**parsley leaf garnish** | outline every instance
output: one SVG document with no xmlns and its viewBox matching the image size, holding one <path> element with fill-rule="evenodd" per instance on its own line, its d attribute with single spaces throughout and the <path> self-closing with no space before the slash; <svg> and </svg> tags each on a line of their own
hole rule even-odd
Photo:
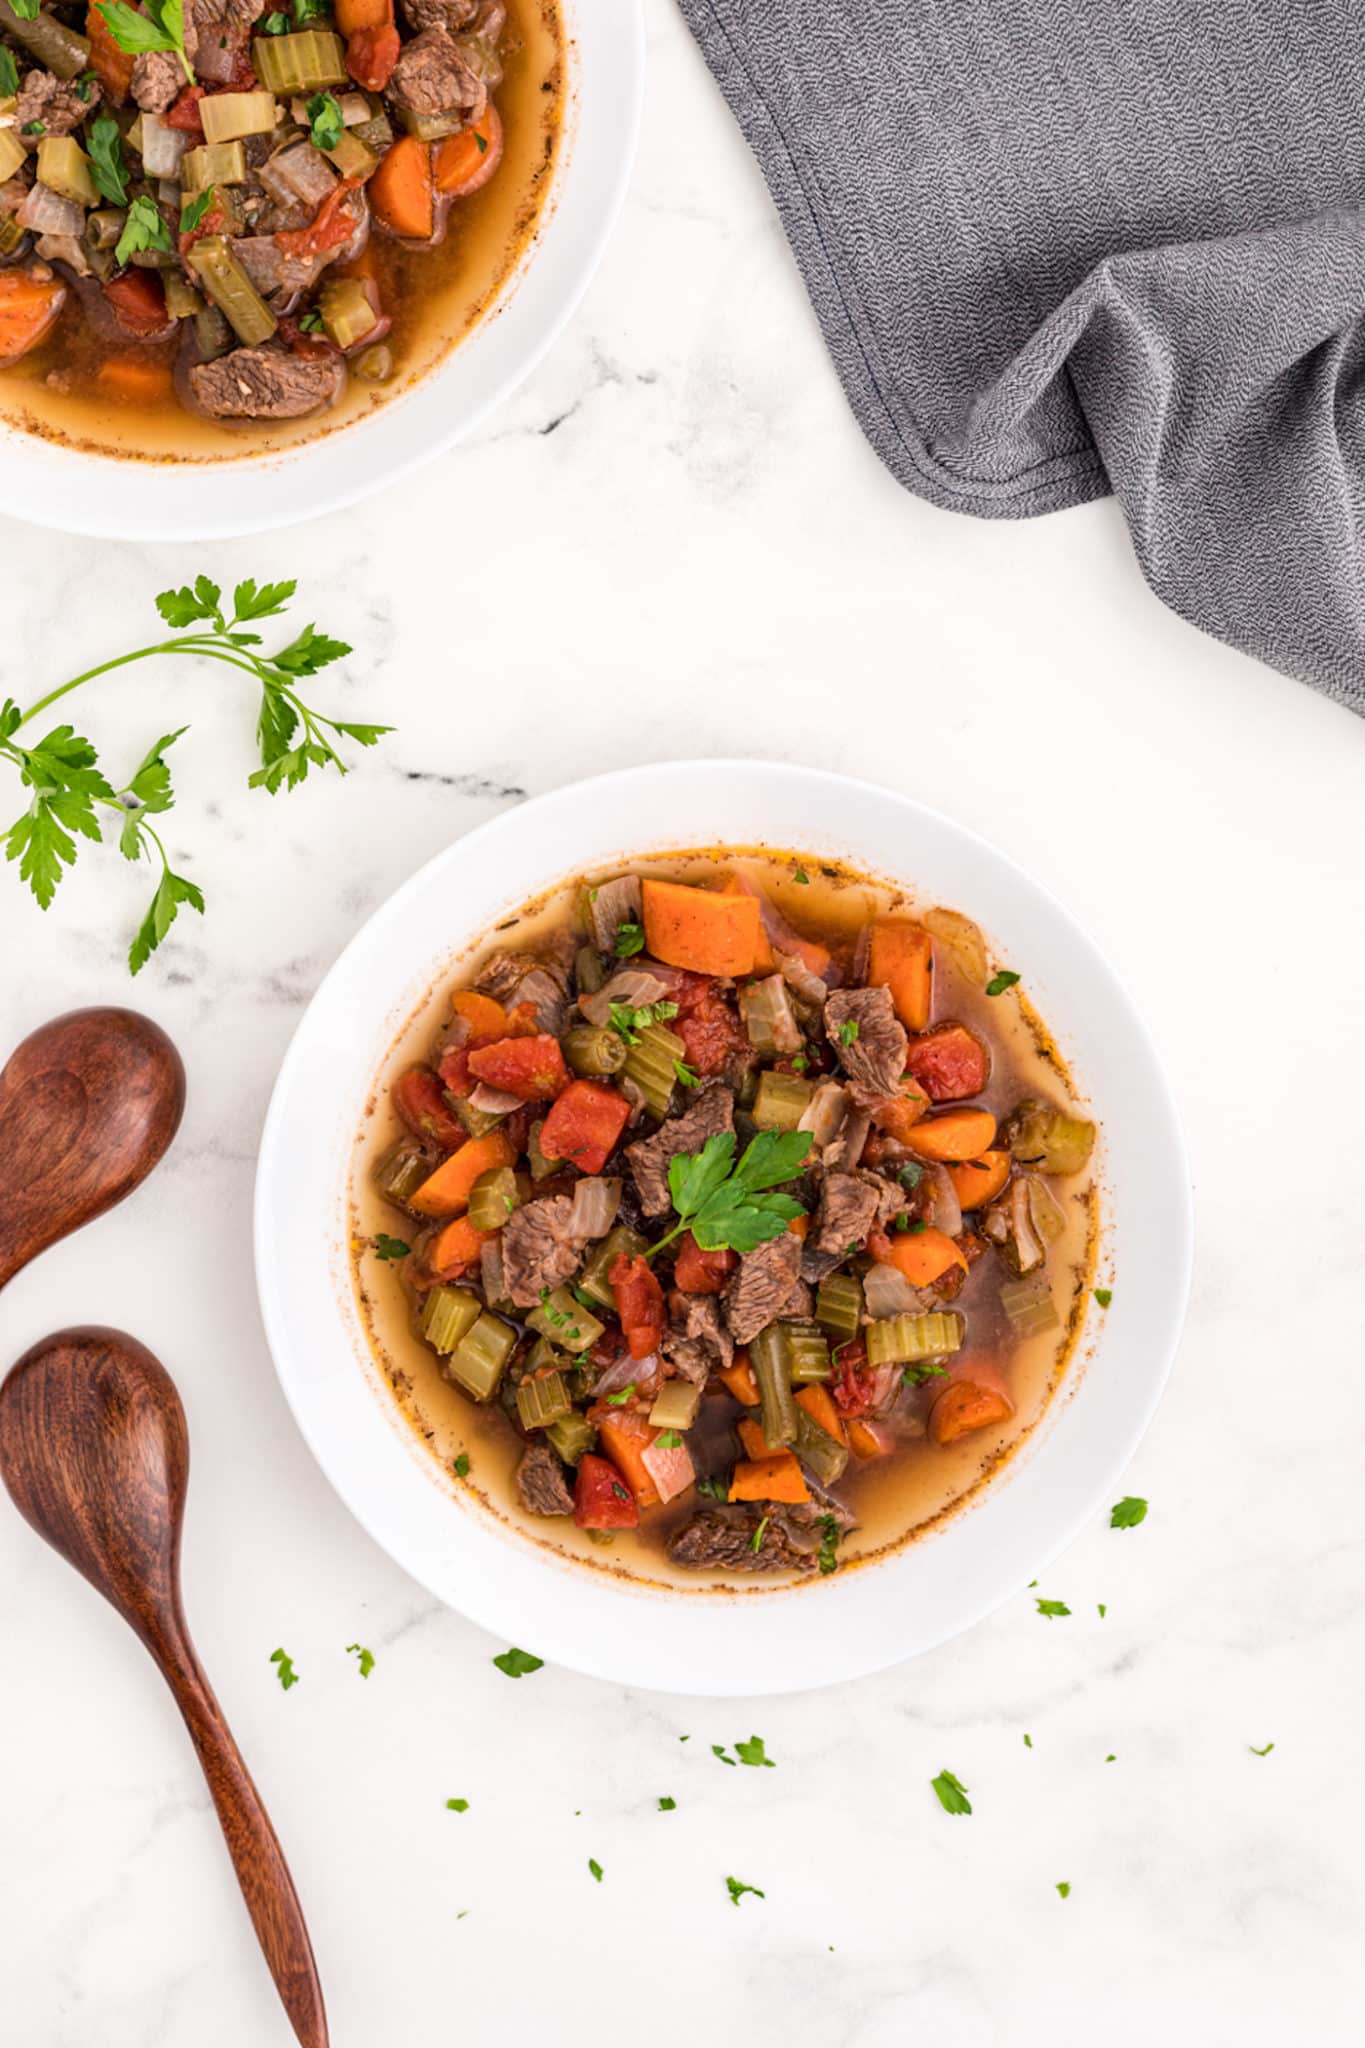
<svg viewBox="0 0 1365 2048">
<path fill-rule="evenodd" d="M 799 866 L 794 869 L 794 879 L 798 884 L 808 886 L 810 878 L 803 868 Z"/>
<path fill-rule="evenodd" d="M 699 1247 L 706 1250 L 732 1249 L 743 1254 L 782 1235 L 788 1222 L 806 1212 L 792 1197 L 773 1191 L 797 1175 L 813 1141 L 810 1132 L 759 1131 L 736 1164 L 734 1132 L 714 1133 L 696 1155 L 676 1154 L 669 1166 L 669 1188 L 679 1221 L 648 1253 L 649 1258 L 690 1228 Z"/>
<path fill-rule="evenodd" d="M 742 1896 L 748 1894 L 766 1899 L 766 1893 L 761 1889 L 739 1880 L 732 1876 L 727 1876 L 725 1880 L 731 1903 L 737 1907 Z"/>
<path fill-rule="evenodd" d="M 986 986 L 986 994 L 991 997 L 997 997 L 1019 982 L 1020 976 L 1017 972 L 1002 970 L 994 975 Z"/>
<path fill-rule="evenodd" d="M 1112 1290 L 1106 1287 L 1099 1287 L 1094 1290 L 1094 1299 L 1101 1308 L 1107 1309 L 1112 1301 Z"/>
<path fill-rule="evenodd" d="M 609 1026 L 619 1034 L 629 1046 L 637 1043 L 640 1032 L 654 1024 L 666 1022 L 677 1016 L 679 1007 L 676 1002 L 661 1001 L 651 1005 L 635 1006 L 617 1003 L 609 1004 Z"/>
<path fill-rule="evenodd" d="M 100 113 L 89 126 L 87 140 L 93 181 L 100 195 L 120 208 L 127 204 L 127 174 L 122 147 L 122 136 L 117 122 L 108 114 Z"/>
<path fill-rule="evenodd" d="M 676 1800 L 670 1796 L 660 1796 L 658 1800 L 658 1810 L 663 1811 L 671 1811 L 676 1810 Z"/>
<path fill-rule="evenodd" d="M 312 145 L 323 153 L 337 148 L 344 132 L 344 121 L 341 109 L 335 97 L 330 92 L 318 92 L 306 100 L 305 111 L 309 123 Z"/>
<path fill-rule="evenodd" d="M 187 201 L 182 207 L 179 226 L 181 234 L 190 234 L 200 227 L 215 199 L 216 187 L 211 185 Z"/>
<path fill-rule="evenodd" d="M 603 1871 L 602 1867 L 595 1858 L 588 1859 L 588 1867 L 595 1881 L 601 1883 L 603 1876 Z"/>
<path fill-rule="evenodd" d="M 951 1815 L 970 1815 L 973 1809 L 965 1787 L 949 1770 L 945 1769 L 930 1781 L 943 1809 Z"/>
<path fill-rule="evenodd" d="M 643 926 L 632 922 L 624 922 L 618 925 L 613 946 L 613 952 L 617 958 L 628 958 L 640 953 L 644 950 L 645 938 Z"/>
<path fill-rule="evenodd" d="M 273 36 L 289 33 L 290 25 L 289 16 L 283 12 L 277 11 L 265 16 L 261 24 L 264 33 Z"/>
<path fill-rule="evenodd" d="M 617 1392 L 604 1397 L 608 1405 L 624 1406 L 634 1395 L 636 1391 L 636 1383 L 632 1382 Z"/>
<path fill-rule="evenodd" d="M 19 81 L 17 67 L 13 54 L 6 46 L 0 44 L 0 98 L 7 98 L 17 95 Z"/>
<path fill-rule="evenodd" d="M 356 1642 L 347 1646 L 347 1654 L 354 1654 L 358 1657 L 359 1671 L 362 1678 L 368 1678 L 375 1665 L 376 1661 L 372 1651 Z"/>
<path fill-rule="evenodd" d="M 853 1018 L 846 1018 L 838 1027 L 838 1038 L 841 1045 L 847 1046 L 855 1042 L 859 1036 L 859 1022 Z"/>
<path fill-rule="evenodd" d="M 1039 1598 L 1036 1603 L 1037 1612 L 1047 1618 L 1065 1617 L 1070 1615 L 1071 1611 L 1065 1603 L 1056 1600 Z"/>
<path fill-rule="evenodd" d="M 1148 1501 L 1140 1497 L 1126 1496 L 1111 1508 L 1110 1527 L 1117 1529 L 1124 1529 L 1136 1527 L 1145 1519 L 1148 1511 Z"/>
<path fill-rule="evenodd" d="M 282 1689 L 286 1692 L 299 1682 L 299 1677 L 294 1668 L 292 1660 L 282 1648 L 277 1648 L 271 1655 L 269 1661 L 277 1666 L 277 1676 Z"/>
<path fill-rule="evenodd" d="M 462 1797 L 452 1797 L 447 1799 L 445 1803 L 446 1809 L 462 1814 L 469 1810 L 469 1801 Z"/>
<path fill-rule="evenodd" d="M 761 1550 L 770 1521 L 771 1517 L 765 1513 L 760 1520 L 750 1540 L 749 1547 L 754 1554 L 758 1554 Z"/>
<path fill-rule="evenodd" d="M 679 1447 L 682 1441 L 681 1433 L 675 1429 L 663 1429 L 655 1439 L 653 1447 L 660 1449 L 669 1449 Z"/>
<path fill-rule="evenodd" d="M 733 1746 L 740 1763 L 756 1768 L 761 1767 L 776 1768 L 774 1761 L 767 1756 L 763 1739 L 755 1735 L 747 1741 L 736 1741 Z"/>
<path fill-rule="evenodd" d="M 676 1077 L 683 1087 L 693 1088 L 698 1084 L 699 1074 L 680 1058 L 674 1058 L 674 1069 Z"/>
<path fill-rule="evenodd" d="M 723 1502 L 728 1501 L 729 1490 L 727 1481 L 719 1476 L 709 1475 L 696 1481 L 696 1490 L 699 1495 Z"/>
<path fill-rule="evenodd" d="M 146 13 L 139 12 L 123 0 L 104 0 L 97 10 L 117 47 L 126 54 L 167 52 L 179 57 L 187 83 L 194 84 L 195 76 L 186 52 L 183 0 L 145 0 Z"/>
<path fill-rule="evenodd" d="M 458 1477 L 463 1478 L 467 1477 L 470 1470 L 470 1459 L 467 1452 L 460 1452 L 453 1461 L 453 1470 Z"/>
<path fill-rule="evenodd" d="M 148 250 L 155 250 L 170 253 L 173 248 L 170 230 L 155 201 L 144 193 L 132 200 L 115 252 L 116 265 L 124 266 L 134 254 Z"/>
<path fill-rule="evenodd" d="M 543 1667 L 543 1660 L 520 1649 L 514 1647 L 492 1658 L 493 1664 L 508 1677 L 516 1679 L 535 1672 Z"/>
<path fill-rule="evenodd" d="M 1070 1895 L 1071 1889 L 1071 1885 L 1069 1881 L 1058 1881 L 1055 1888 L 1062 1899 L 1066 1899 Z"/>
<path fill-rule="evenodd" d="M 712 1754 L 729 1767 L 736 1767 L 735 1759 L 726 1754 L 724 1746 L 720 1744 L 711 1744 Z"/>
<path fill-rule="evenodd" d="M 924 1175 L 924 1167 L 918 1162 L 912 1161 L 900 1166 L 897 1173 L 897 1177 L 908 1190 L 912 1191 L 917 1188 Z"/>
<path fill-rule="evenodd" d="M 406 1241 L 380 1231 L 374 1241 L 373 1248 L 376 1256 L 382 1261 L 391 1261 L 403 1258 L 410 1253 L 411 1247 Z"/>
</svg>

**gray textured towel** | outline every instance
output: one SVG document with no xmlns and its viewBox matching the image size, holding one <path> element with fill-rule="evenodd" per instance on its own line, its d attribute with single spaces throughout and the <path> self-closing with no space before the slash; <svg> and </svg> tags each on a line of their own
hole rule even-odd
<svg viewBox="0 0 1365 2048">
<path fill-rule="evenodd" d="M 1365 713 L 1365 424 L 1362 420 L 1365 290 L 1365 8 L 1357 0 L 922 0 L 680 0 L 767 177 L 858 420 L 900 482 L 939 505 L 994 518 L 1032 515 L 1116 492 L 1149 583 L 1169 605 L 1199 626 Z"/>
</svg>

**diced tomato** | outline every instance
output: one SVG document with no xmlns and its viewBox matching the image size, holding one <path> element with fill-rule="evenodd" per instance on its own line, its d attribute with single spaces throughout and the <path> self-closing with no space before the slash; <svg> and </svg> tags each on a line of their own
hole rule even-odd
<svg viewBox="0 0 1365 2048">
<path fill-rule="evenodd" d="M 838 1348 L 833 1360 L 834 1370 L 829 1389 L 836 1406 L 844 1417 L 864 1415 L 875 1405 L 879 1391 L 877 1376 L 866 1368 L 866 1349 L 860 1339 Z"/>
<path fill-rule="evenodd" d="M 469 1071 L 470 1046 L 466 1045 L 446 1051 L 438 1061 L 438 1071 L 442 1087 L 450 1094 L 463 1098 L 472 1094 L 476 1081 Z"/>
<path fill-rule="evenodd" d="M 552 1099 L 566 1087 L 569 1079 L 559 1041 L 545 1033 L 533 1037 L 509 1038 L 469 1051 L 468 1070 L 477 1080 L 516 1096 L 523 1101 L 538 1101 Z"/>
<path fill-rule="evenodd" d="M 309 226 L 302 229 L 280 231 L 273 238 L 282 254 L 306 259 L 318 256 L 349 241 L 356 232 L 357 218 L 348 203 L 349 196 L 362 181 L 356 178 L 342 177 L 323 201 Z"/>
<path fill-rule="evenodd" d="M 415 1135 L 450 1149 L 462 1144 L 469 1135 L 445 1102 L 441 1082 L 429 1067 L 413 1067 L 398 1078 L 392 1089 L 393 1104 L 400 1118 Z"/>
<path fill-rule="evenodd" d="M 734 1055 L 752 1053 L 752 1048 L 734 1007 L 712 977 L 690 973 L 681 974 L 674 998 L 679 1004 L 679 1013 L 673 1027 L 686 1044 L 686 1062 L 701 1076 L 719 1074 Z"/>
<path fill-rule="evenodd" d="M 637 1360 L 646 1358 L 657 1349 L 664 1323 L 663 1293 L 659 1282 L 643 1255 L 632 1258 L 621 1252 L 612 1263 L 609 1279 L 622 1329 L 627 1339 L 631 1357 Z"/>
<path fill-rule="evenodd" d="M 635 1496 L 616 1467 L 610 1461 L 588 1452 L 580 1460 L 574 1494 L 574 1521 L 581 1528 L 602 1530 L 638 1527 L 639 1509 Z"/>
<path fill-rule="evenodd" d="M 99 5 L 93 4 L 88 9 L 85 26 L 85 33 L 91 45 L 90 62 L 108 98 L 116 105 L 122 105 L 130 90 L 135 57 L 133 53 L 123 51 L 115 40 Z"/>
<path fill-rule="evenodd" d="M 593 1081 L 574 1079 L 560 1094 L 545 1119 L 538 1142 L 544 1158 L 566 1160 L 588 1176 L 600 1173 L 621 1135 L 630 1113 L 630 1103 L 615 1089 Z"/>
<path fill-rule="evenodd" d="M 989 1049 L 973 1032 L 961 1024 L 945 1023 L 910 1040 L 906 1060 L 907 1069 L 934 1102 L 964 1100 L 983 1092 L 989 1078 L 991 1063 Z"/>
<path fill-rule="evenodd" d="M 104 293 L 119 326 L 128 335 L 143 339 L 167 328 L 168 322 L 163 283 L 155 271 L 144 269 L 129 269 L 110 278 L 103 286 Z"/>
<path fill-rule="evenodd" d="M 203 132 L 199 104 L 205 95 L 204 88 L 198 85 L 185 87 L 162 118 L 164 125 L 202 138 Z"/>
<path fill-rule="evenodd" d="M 354 31 L 347 41 L 345 58 L 346 68 L 352 79 L 365 90 L 378 93 L 387 88 L 401 50 L 401 39 L 395 26 L 391 23 L 375 28 L 364 28 Z"/>
<path fill-rule="evenodd" d="M 675 1279 L 677 1287 L 688 1294 L 718 1294 L 722 1291 L 737 1262 L 735 1253 L 728 1249 L 708 1251 L 698 1246 L 692 1233 L 688 1232 L 681 1238 L 675 1260 Z"/>
<path fill-rule="evenodd" d="M 213 202 L 199 223 L 195 228 L 179 233 L 178 241 L 182 258 L 197 241 L 207 236 L 220 235 L 233 232 L 233 221 L 215 194 Z"/>
<path fill-rule="evenodd" d="M 282 315 L 278 322 L 278 336 L 294 355 L 306 360 L 317 360 L 339 354 L 335 346 L 325 335 L 304 331 L 295 317 Z"/>
</svg>

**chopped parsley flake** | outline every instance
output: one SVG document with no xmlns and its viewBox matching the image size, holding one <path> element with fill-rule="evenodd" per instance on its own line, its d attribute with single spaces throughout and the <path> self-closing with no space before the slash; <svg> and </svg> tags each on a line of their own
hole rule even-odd
<svg viewBox="0 0 1365 2048">
<path fill-rule="evenodd" d="M 1062 1899 L 1066 1899 L 1070 1895 L 1071 1889 L 1071 1885 L 1069 1881 L 1058 1881 L 1055 1888 Z"/>
<path fill-rule="evenodd" d="M 663 1429 L 654 1441 L 653 1448 L 669 1449 L 676 1448 L 680 1445 L 682 1440 L 680 1432 L 675 1429 Z"/>
<path fill-rule="evenodd" d="M 1112 1301 L 1112 1290 L 1106 1287 L 1097 1287 L 1094 1291 L 1094 1299 L 1101 1308 L 1107 1309 Z"/>
<path fill-rule="evenodd" d="M 451 1797 L 445 1803 L 446 1809 L 459 1813 L 466 1813 L 469 1808 L 469 1801 L 461 1797 Z"/>
<path fill-rule="evenodd" d="M 841 1045 L 848 1046 L 857 1040 L 859 1035 L 859 1025 L 857 1020 L 849 1017 L 838 1026 L 838 1037 Z"/>
<path fill-rule="evenodd" d="M 738 1907 L 742 1895 L 749 1894 L 762 1898 L 766 1898 L 766 1893 L 761 1889 L 738 1880 L 732 1876 L 727 1876 L 725 1880 L 731 1903 Z"/>
<path fill-rule="evenodd" d="M 1105 1618 L 1108 1609 L 1104 1603 L 1099 1603 L 1097 1609 L 1100 1618 Z"/>
<path fill-rule="evenodd" d="M 831 1513 L 821 1519 L 822 1538 L 818 1561 L 820 1574 L 827 1575 L 834 1572 L 838 1565 L 837 1552 L 841 1534 L 836 1518 Z"/>
<path fill-rule="evenodd" d="M 1047 1618 L 1053 1618 L 1069 1616 L 1071 1611 L 1065 1603 L 1057 1600 L 1039 1598 L 1036 1604 L 1038 1613 Z"/>
<path fill-rule="evenodd" d="M 727 1482 L 719 1476 L 711 1475 L 696 1481 L 696 1491 L 705 1497 L 724 1502 L 728 1501 L 729 1491 Z"/>
<path fill-rule="evenodd" d="M 930 1781 L 942 1807 L 950 1815 L 970 1815 L 973 1809 L 965 1787 L 950 1771 L 944 1769 Z"/>
<path fill-rule="evenodd" d="M 666 1812 L 676 1810 L 676 1800 L 670 1796 L 660 1796 L 658 1800 L 658 1810 Z"/>
<path fill-rule="evenodd" d="M 674 1068 L 677 1079 L 685 1087 L 693 1087 L 697 1085 L 699 1078 L 698 1074 L 685 1062 L 681 1059 L 674 1059 Z"/>
<path fill-rule="evenodd" d="M 898 1177 L 907 1190 L 913 1191 L 919 1184 L 923 1177 L 924 1167 L 918 1162 L 908 1162 L 898 1169 Z"/>
<path fill-rule="evenodd" d="M 712 1754 L 725 1764 L 731 1767 L 735 1767 L 735 1759 L 727 1755 L 723 1745 L 719 1744 L 711 1744 Z"/>
<path fill-rule="evenodd" d="M 765 1514 L 761 1519 L 750 1541 L 750 1549 L 755 1554 L 760 1553 L 770 1520 L 769 1516 Z"/>
<path fill-rule="evenodd" d="M 643 926 L 632 922 L 623 922 L 618 926 L 613 947 L 614 954 L 619 958 L 627 958 L 638 954 L 643 951 L 645 940 Z"/>
<path fill-rule="evenodd" d="M 518 1679 L 542 1668 L 544 1660 L 514 1647 L 492 1659 L 493 1664 L 509 1678 Z"/>
<path fill-rule="evenodd" d="M 1031 1735 L 1026 1732 L 1023 1736 L 1023 1741 L 1025 1745 L 1031 1749 L 1033 1746 Z"/>
<path fill-rule="evenodd" d="M 754 1767 L 776 1768 L 774 1761 L 767 1756 L 763 1739 L 755 1735 L 746 1742 L 741 1740 L 734 1743 L 735 1753 L 741 1763 Z"/>
<path fill-rule="evenodd" d="M 374 1240 L 373 1249 L 377 1258 L 387 1262 L 397 1260 L 407 1256 L 412 1249 L 406 1241 L 380 1231 Z"/>
<path fill-rule="evenodd" d="M 357 1643 L 347 1645 L 347 1655 L 354 1654 L 358 1657 L 359 1671 L 362 1678 L 367 1678 L 375 1666 L 376 1660 L 371 1650 Z"/>
<path fill-rule="evenodd" d="M 794 872 L 794 879 L 799 885 L 808 886 L 810 878 L 803 868 L 798 866 Z"/>
<path fill-rule="evenodd" d="M 281 1648 L 277 1648 L 270 1656 L 270 1661 L 277 1666 L 277 1676 L 282 1689 L 286 1692 L 299 1682 L 299 1676 L 296 1672 L 291 1657 Z"/>
<path fill-rule="evenodd" d="M 996 973 L 986 986 L 986 994 L 991 997 L 997 997 L 1019 982 L 1021 976 L 1014 971 L 1003 970 Z"/>
<path fill-rule="evenodd" d="M 1261 1747 L 1249 1746 L 1251 1753 L 1259 1757 L 1263 1757 L 1269 1754 L 1276 1746 L 1273 1741 Z"/>
<path fill-rule="evenodd" d="M 588 1867 L 595 1881 L 601 1883 L 603 1876 L 603 1871 L 602 1867 L 595 1858 L 589 1858 Z"/>
<path fill-rule="evenodd" d="M 625 1405 L 634 1395 L 636 1391 L 636 1383 L 632 1382 L 619 1391 L 605 1397 L 607 1404 L 621 1406 Z"/>
<path fill-rule="evenodd" d="M 462 1479 L 468 1476 L 470 1469 L 470 1459 L 467 1452 L 462 1452 L 453 1460 L 453 1469 L 456 1475 Z"/>
<path fill-rule="evenodd" d="M 1148 1501 L 1140 1497 L 1126 1496 L 1112 1507 L 1110 1526 L 1117 1529 L 1125 1529 L 1138 1526 L 1146 1517 L 1148 1509 Z"/>
</svg>

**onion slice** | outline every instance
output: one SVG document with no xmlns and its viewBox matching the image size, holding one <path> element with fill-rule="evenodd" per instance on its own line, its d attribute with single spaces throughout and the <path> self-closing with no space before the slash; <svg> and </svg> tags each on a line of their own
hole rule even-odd
<svg viewBox="0 0 1365 2048">
<path fill-rule="evenodd" d="M 588 1240 L 605 1237 L 614 1223 L 622 1198 L 622 1181 L 618 1178 L 593 1176 L 580 1179 L 574 1189 L 568 1230 L 572 1236 Z"/>
</svg>

